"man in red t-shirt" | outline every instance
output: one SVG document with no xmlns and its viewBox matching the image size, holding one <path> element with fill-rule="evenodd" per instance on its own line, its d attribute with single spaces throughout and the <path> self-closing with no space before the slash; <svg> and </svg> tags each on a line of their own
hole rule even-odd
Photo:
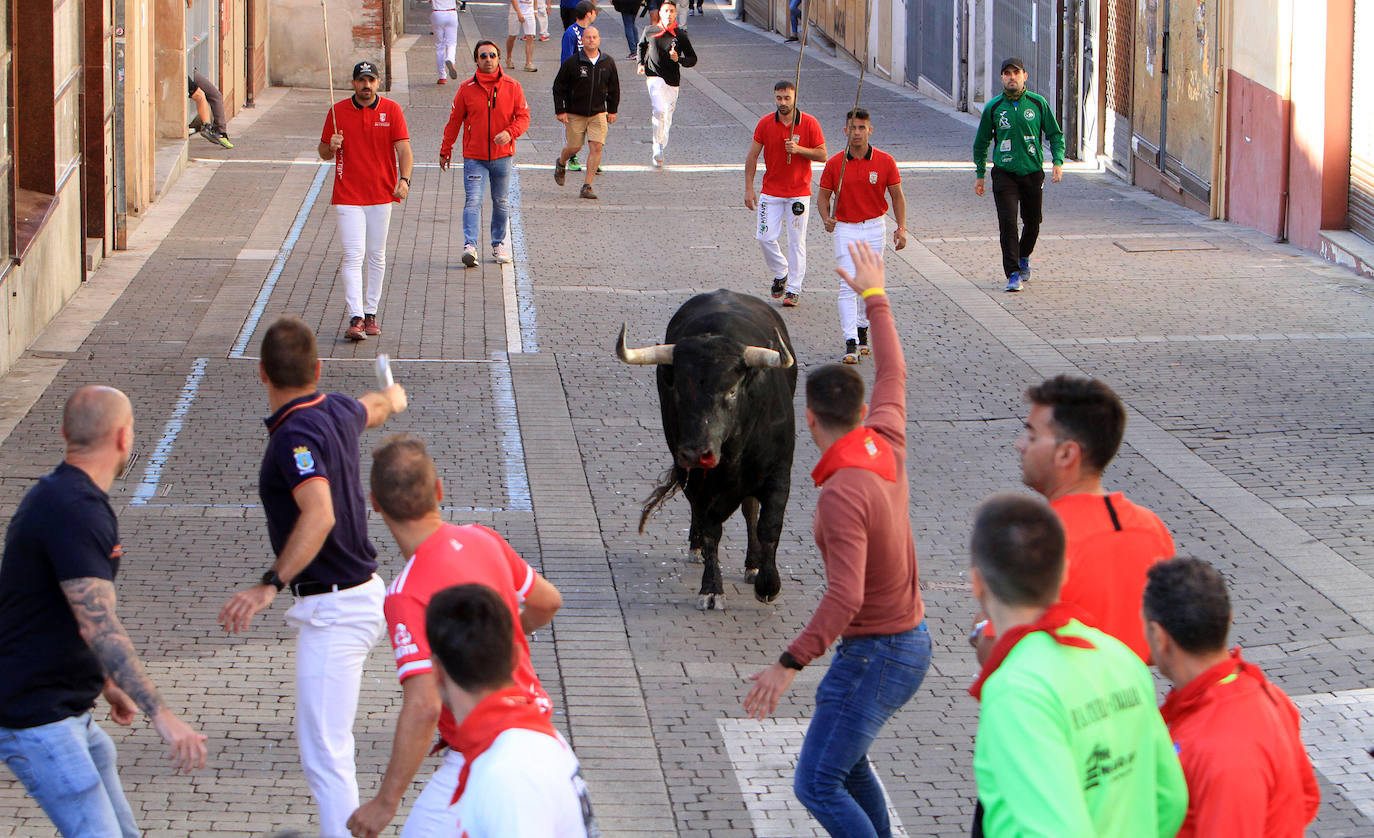
<svg viewBox="0 0 1374 838">
<path fill-rule="evenodd" d="M 758 213 L 757 239 L 761 246 L 767 266 L 773 274 L 771 296 L 783 299 L 783 307 L 797 306 L 806 268 L 806 230 L 809 217 L 811 162 L 824 162 L 827 154 L 823 133 L 817 119 L 796 109 L 796 88 L 794 82 L 783 80 L 774 84 L 776 111 L 761 118 L 753 134 L 753 140 L 745 162 L 745 207 Z M 758 159 L 761 151 L 766 165 L 760 198 L 755 197 L 754 183 Z M 788 229 L 788 251 L 785 258 L 777 240 L 784 226 Z"/>
<path fill-rule="evenodd" d="M 377 318 L 385 266 L 385 249 L 392 203 L 404 200 L 410 189 L 413 160 L 405 119 L 399 104 L 378 94 L 379 77 L 376 65 L 364 60 L 353 67 L 352 80 L 355 95 L 334 104 L 325 119 L 318 150 L 321 159 L 336 161 L 332 203 L 335 207 L 339 237 L 345 249 L 340 270 L 345 290 L 349 324 L 343 337 L 357 342 L 381 334 Z M 363 292 L 362 269 L 365 255 L 367 263 L 366 297 Z"/>
<path fill-rule="evenodd" d="M 840 269 L 852 274 L 855 268 L 848 249 L 851 243 L 865 241 L 876 254 L 883 251 L 886 236 L 885 221 L 889 196 L 897 226 L 894 232 L 894 250 L 906 247 L 906 206 L 899 173 L 892 156 L 870 145 L 873 128 L 869 112 L 858 107 L 846 115 L 846 149 L 826 161 L 822 174 L 818 199 L 819 210 L 826 231 L 834 233 L 834 253 Z M 842 363 L 857 364 L 861 355 L 869 355 L 868 330 L 869 324 L 863 303 L 846 282 L 840 282 L 838 303 L 841 328 L 846 345 Z"/>
<path fill-rule="evenodd" d="M 1099 380 L 1060 374 L 1027 389 L 1026 396 L 1031 405 L 1024 430 L 1015 443 L 1021 458 L 1022 482 L 1045 497 L 1062 520 L 1066 535 L 1066 579 L 1060 594 L 1061 601 L 1077 606 L 1092 619 L 1084 621 L 1122 641 L 1148 664 L 1150 653 L 1139 616 L 1147 572 L 1153 564 L 1174 556 L 1175 548 L 1167 528 L 1153 512 L 1128 500 L 1119 492 L 1109 493 L 1103 488 L 1102 473 L 1115 455 L 1125 434 L 1126 412 L 1122 402 L 1109 386 Z M 991 649 L 991 636 L 985 629 L 976 644 L 981 656 Z"/>
<path fill-rule="evenodd" d="M 531 666 L 526 635 L 547 624 L 562 604 L 558 590 L 532 569 L 497 532 L 477 525 L 457 526 L 444 523 L 438 508 L 444 491 L 422 441 L 401 435 L 387 440 L 375 451 L 371 479 L 372 501 L 409 561 L 388 589 L 384 609 L 404 696 L 389 763 L 376 797 L 355 811 L 347 824 L 354 837 L 373 838 L 389 824 L 431 745 L 437 723 L 444 747 L 454 748 L 457 727 L 450 712 L 442 707 L 438 683 L 426 638 L 425 611 L 430 599 L 439 591 L 458 584 L 478 583 L 496 590 L 510 608 L 515 627 L 513 643 L 517 652 L 512 680 L 547 717 L 553 705 Z M 402 838 L 458 834 L 456 815 L 450 806 L 464 760 L 457 750 L 450 750 L 414 805 L 402 831 Z"/>
<path fill-rule="evenodd" d="M 1177 558 L 1151 566 L 1143 596 L 1145 635 L 1161 673 L 1174 684 L 1161 708 L 1188 785 L 1187 813 L 1178 838 L 1301 838 L 1320 805 L 1320 790 L 1300 734 L 1300 714 L 1290 699 L 1266 678 L 1261 670 L 1241 657 L 1239 648 L 1227 652 L 1226 643 L 1232 617 L 1225 581 L 1214 567 L 1196 558 Z"/>
</svg>

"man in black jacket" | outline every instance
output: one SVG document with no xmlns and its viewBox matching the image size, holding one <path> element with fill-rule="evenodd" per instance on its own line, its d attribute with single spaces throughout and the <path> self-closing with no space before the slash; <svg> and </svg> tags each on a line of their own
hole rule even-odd
<svg viewBox="0 0 1374 838">
<path fill-rule="evenodd" d="M 680 83 L 680 68 L 692 68 L 698 61 L 688 36 L 687 29 L 677 26 L 677 7 L 674 0 L 663 0 L 659 10 L 659 23 L 646 29 L 641 37 L 638 48 L 638 73 L 645 76 L 652 107 L 653 147 L 651 162 L 654 167 L 663 166 L 663 153 L 668 141 Z"/>
<path fill-rule="evenodd" d="M 618 75 L 614 61 L 599 51 L 600 37 L 597 28 L 588 25 L 582 35 L 582 49 L 562 63 L 553 83 L 554 108 L 558 120 L 566 125 L 566 144 L 555 164 L 554 179 L 561 186 L 565 181 L 568 160 L 577 154 L 585 140 L 589 150 L 580 198 L 597 199 L 591 186 L 599 165 L 609 125 L 616 120 L 620 95 Z"/>
</svg>

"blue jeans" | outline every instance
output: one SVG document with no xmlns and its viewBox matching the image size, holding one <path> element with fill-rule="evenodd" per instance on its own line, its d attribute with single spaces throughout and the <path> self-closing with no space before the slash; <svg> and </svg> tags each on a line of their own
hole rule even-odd
<svg viewBox="0 0 1374 838">
<path fill-rule="evenodd" d="M 22 729 L 0 728 L 0 756 L 65 838 L 137 838 L 140 834 L 117 774 L 115 745 L 87 713 L 44 725 Z"/>
<path fill-rule="evenodd" d="M 476 246 L 484 186 L 489 177 L 493 204 L 490 229 L 492 247 L 504 242 L 509 210 L 508 194 L 512 160 L 512 155 L 487 161 L 468 158 L 463 159 L 463 170 L 465 189 L 465 202 L 463 212 L 463 227 L 465 243 Z"/>
<path fill-rule="evenodd" d="M 630 53 L 637 53 L 638 34 L 636 28 L 636 14 L 633 12 L 622 12 L 621 14 L 626 38 Z"/>
<path fill-rule="evenodd" d="M 802 0 L 789 0 L 789 15 L 791 26 L 791 34 L 800 36 L 801 32 Z"/>
<path fill-rule="evenodd" d="M 817 687 L 815 712 L 807 731 L 795 771 L 794 793 L 830 835 L 851 838 L 892 835 L 883 792 L 866 754 L 884 723 L 915 694 L 930 664 L 931 641 L 924 622 L 917 627 L 901 634 L 872 636 L 840 641 L 826 675 Z"/>
</svg>

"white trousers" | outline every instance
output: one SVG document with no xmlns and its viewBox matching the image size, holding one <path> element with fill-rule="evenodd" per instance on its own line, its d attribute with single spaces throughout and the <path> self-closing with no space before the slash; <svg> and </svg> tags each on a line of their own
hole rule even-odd
<svg viewBox="0 0 1374 838">
<path fill-rule="evenodd" d="M 534 5 L 534 13 L 536 21 L 536 27 L 538 36 L 542 39 L 548 39 L 550 32 L 548 18 L 548 0 L 535 0 Z"/>
<path fill-rule="evenodd" d="M 458 834 L 457 810 L 449 804 L 457 787 L 460 772 L 464 762 L 462 755 L 456 751 L 449 750 L 413 805 L 401 833 L 401 838 L 429 838 L 433 836 L 449 836 Z"/>
<path fill-rule="evenodd" d="M 775 278 L 787 277 L 786 292 L 799 293 L 804 280 L 806 268 L 806 234 L 809 217 L 810 196 L 786 198 L 760 194 L 758 205 L 758 225 L 756 236 L 762 249 L 766 265 Z M 780 235 L 785 227 L 787 231 L 787 252 L 785 256 L 778 242 Z M 803 211 L 794 215 L 793 204 L 800 204 Z"/>
<path fill-rule="evenodd" d="M 848 245 L 853 242 L 867 241 L 875 253 L 882 254 L 885 245 L 886 235 L 885 216 L 880 216 L 863 222 L 836 222 L 834 233 L 834 248 L 837 265 L 853 276 L 855 267 L 848 250 Z M 838 305 L 841 329 L 845 340 L 857 340 L 857 328 L 862 327 L 867 328 L 869 324 L 862 299 L 841 278 L 838 301 Z"/>
<path fill-rule="evenodd" d="M 296 667 L 296 732 L 304 773 L 319 810 L 320 834 L 325 838 L 348 838 L 347 820 L 359 804 L 353 731 L 364 664 L 369 652 L 386 629 L 382 607 L 386 585 L 375 573 L 369 582 L 341 591 L 298 598 L 286 614 L 287 624 L 297 630 Z"/>
<path fill-rule="evenodd" d="M 436 10 L 431 13 L 430 19 L 431 27 L 436 39 L 435 46 L 437 77 L 442 78 L 448 78 L 444 61 L 455 62 L 456 69 L 456 56 L 458 25 L 458 14 L 456 10 Z"/>
<path fill-rule="evenodd" d="M 366 313 L 376 314 L 382 290 L 386 259 L 385 253 L 392 203 L 364 206 L 348 205 L 336 205 L 338 234 L 345 250 L 340 270 L 345 290 L 348 317 L 362 316 Z M 363 293 L 362 271 L 365 256 L 367 265 L 366 298 Z"/>
<path fill-rule="evenodd" d="M 650 97 L 652 110 L 653 154 L 660 155 L 668 144 L 672 121 L 680 88 L 668 84 L 660 77 L 652 76 L 646 78 L 647 89 Z"/>
</svg>

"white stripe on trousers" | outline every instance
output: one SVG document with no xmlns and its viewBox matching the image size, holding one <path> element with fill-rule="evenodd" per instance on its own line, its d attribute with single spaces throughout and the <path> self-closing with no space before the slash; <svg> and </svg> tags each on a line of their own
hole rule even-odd
<svg viewBox="0 0 1374 838">
<path fill-rule="evenodd" d="M 861 222 L 836 222 L 834 233 L 834 248 L 837 264 L 852 276 L 855 270 L 853 261 L 847 246 L 852 242 L 867 241 L 875 253 L 882 254 L 885 245 L 886 235 L 885 215 Z M 845 340 L 857 340 L 857 331 L 859 327 L 867 328 L 869 324 L 861 298 L 841 278 L 839 291 L 838 302 L 841 329 Z"/>
<path fill-rule="evenodd" d="M 806 232 L 809 219 L 810 195 L 786 198 L 763 194 L 759 196 L 757 239 L 762 249 L 766 265 L 775 278 L 787 277 L 786 292 L 797 293 L 801 292 L 806 270 Z M 786 226 L 788 250 L 785 257 L 778 242 L 779 235 Z M 793 215 L 793 203 L 800 203 L 804 209 L 800 215 Z"/>
<path fill-rule="evenodd" d="M 377 313 L 385 270 L 385 250 L 392 203 L 364 206 L 335 204 L 339 237 L 343 245 L 344 254 L 340 270 L 345 290 L 347 314 L 351 317 Z M 367 263 L 367 278 L 366 299 L 363 295 L 362 274 L 364 255 Z"/>
</svg>

